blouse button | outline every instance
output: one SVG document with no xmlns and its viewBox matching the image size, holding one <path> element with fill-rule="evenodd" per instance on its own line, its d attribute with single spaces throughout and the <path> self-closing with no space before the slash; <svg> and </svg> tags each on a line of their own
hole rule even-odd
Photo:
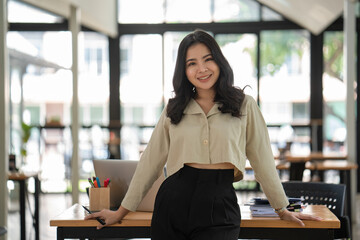
<svg viewBox="0 0 360 240">
<path fill-rule="evenodd" d="M 206 145 L 208 144 L 208 140 L 205 139 L 203 142 L 205 146 Z"/>
</svg>

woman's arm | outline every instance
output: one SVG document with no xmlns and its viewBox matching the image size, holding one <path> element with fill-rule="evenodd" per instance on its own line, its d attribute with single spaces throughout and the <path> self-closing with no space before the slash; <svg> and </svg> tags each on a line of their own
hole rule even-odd
<svg viewBox="0 0 360 240">
<path fill-rule="evenodd" d="M 244 116 L 246 119 L 246 155 L 254 171 L 255 178 L 260 184 L 263 190 L 272 207 L 276 209 L 286 207 L 289 203 L 283 188 L 276 168 L 267 127 L 266 123 L 258 106 L 254 99 L 250 96 L 246 96 L 246 101 L 244 101 L 246 112 L 245 110 Z"/>
<path fill-rule="evenodd" d="M 161 115 L 159 120 L 154 129 L 150 140 L 139 161 L 135 172 L 125 196 L 121 203 L 123 207 L 131 211 L 135 211 L 142 200 L 152 186 L 155 181 L 163 174 L 163 170 L 167 160 L 170 143 L 169 131 L 170 119 L 166 115 L 166 106 Z"/>
<path fill-rule="evenodd" d="M 295 222 L 304 227 L 306 225 L 300 220 L 306 220 L 321 221 L 322 219 L 321 217 L 313 216 L 308 214 L 304 214 L 299 212 L 291 212 L 285 209 L 284 210 L 278 213 L 279 217 L 283 220 L 285 220 Z"/>
<path fill-rule="evenodd" d="M 275 166 L 266 124 L 261 112 L 256 103 L 252 98 L 248 98 L 246 115 L 247 119 L 247 144 L 246 146 L 247 156 L 255 172 L 255 176 L 257 180 L 261 185 L 264 192 L 269 201 L 274 208 L 278 208 L 277 212 L 281 219 L 295 222 L 304 227 L 304 223 L 300 220 L 314 220 L 319 221 L 321 218 L 297 212 L 289 212 L 285 207 L 289 204 Z"/>
<path fill-rule="evenodd" d="M 117 223 L 119 223 L 130 211 L 125 208 L 121 206 L 120 206 L 117 211 L 107 210 L 109 209 L 103 209 L 102 211 L 90 214 L 85 217 L 85 220 L 91 219 L 95 219 L 98 217 L 104 221 L 105 223 L 105 225 L 99 224 L 96 229 L 100 229 L 106 226 L 111 225 Z"/>
</svg>

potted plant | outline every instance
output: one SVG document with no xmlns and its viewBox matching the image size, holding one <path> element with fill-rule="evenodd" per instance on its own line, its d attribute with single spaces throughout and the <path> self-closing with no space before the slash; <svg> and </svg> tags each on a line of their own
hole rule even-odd
<svg viewBox="0 0 360 240">
<path fill-rule="evenodd" d="M 21 123 L 22 133 L 22 138 L 21 151 L 21 155 L 23 159 L 23 161 L 26 161 L 27 151 L 27 150 L 26 146 L 29 139 L 31 135 L 31 132 L 32 126 L 29 125 L 24 122 Z"/>
</svg>

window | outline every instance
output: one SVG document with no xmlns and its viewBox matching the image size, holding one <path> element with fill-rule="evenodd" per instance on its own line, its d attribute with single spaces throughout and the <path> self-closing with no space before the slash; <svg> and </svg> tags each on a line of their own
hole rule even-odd
<svg viewBox="0 0 360 240">
<path fill-rule="evenodd" d="M 109 121 L 108 113 L 109 103 L 109 82 L 108 41 L 107 37 L 101 34 L 92 32 L 81 32 L 79 36 L 81 40 L 79 46 L 79 89 L 79 102 L 84 111 L 82 116 L 80 118 L 80 123 L 84 125 L 90 125 L 94 124 L 107 125 Z M 101 108 L 100 114 L 95 118 L 90 113 L 90 109 L 95 107 L 96 108 Z"/>
<path fill-rule="evenodd" d="M 219 44 L 226 58 L 229 62 L 233 70 L 234 74 L 234 85 L 241 88 L 248 86 L 245 90 L 245 93 L 251 95 L 257 100 L 257 70 L 256 66 L 257 58 L 256 60 L 257 52 L 257 39 L 256 35 L 252 34 L 218 34 L 215 38 Z"/>
<path fill-rule="evenodd" d="M 261 107 L 265 118 L 268 124 L 291 124 L 300 121 L 303 123 L 309 122 L 309 112 L 296 113 L 302 108 L 298 108 L 299 104 L 304 104 L 303 108 L 308 109 L 310 94 L 310 74 L 309 69 L 310 65 L 309 52 L 309 33 L 306 31 L 264 31 L 260 33 L 262 41 L 260 46 L 261 52 L 261 76 L 259 86 Z M 293 118 L 300 114 L 302 119 Z"/>
<path fill-rule="evenodd" d="M 279 14 L 275 12 L 269 8 L 264 6 L 261 7 L 262 15 L 262 20 L 267 21 L 278 21 L 283 19 L 283 17 Z"/>
<path fill-rule="evenodd" d="M 265 6 L 261 6 L 256 0 L 199 0 L 195 1 L 187 0 L 155 0 L 151 1 L 143 0 L 135 0 L 131 1 L 125 0 L 118 0 L 119 24 L 136 23 L 146 23 L 150 24 L 157 23 L 199 23 L 222 22 L 233 22 L 256 21 L 264 20 L 267 21 L 281 20 L 283 18 L 278 14 Z"/>
<path fill-rule="evenodd" d="M 260 68 L 261 75 L 259 85 L 259 92 L 261 109 L 267 124 L 281 126 L 273 129 L 269 133 L 273 143 L 274 152 L 276 153 L 276 148 L 283 147 L 286 142 L 291 142 L 291 151 L 294 153 L 304 153 L 310 151 L 310 132 L 308 128 L 291 127 L 300 124 L 308 124 L 310 120 L 309 102 L 310 98 L 310 74 L 309 69 L 310 65 L 309 32 L 300 30 L 293 31 L 265 31 L 261 32 L 260 59 L 261 59 Z"/>
<path fill-rule="evenodd" d="M 260 5 L 256 1 L 250 0 L 215 0 L 214 17 L 214 22 L 228 22 L 251 21 L 259 21 L 260 17 Z"/>
<path fill-rule="evenodd" d="M 325 32 L 324 37 L 324 46 L 323 50 L 324 58 L 323 89 L 324 107 L 323 105 L 324 120 L 323 124 L 324 142 L 324 151 L 341 151 L 345 149 L 343 147 L 346 136 L 346 121 L 345 123 L 346 115 L 346 85 L 343 78 L 343 45 L 344 37 L 342 32 Z"/>
<path fill-rule="evenodd" d="M 34 126 L 31 137 L 28 143 L 28 153 L 22 164 L 24 168 L 30 168 L 34 170 L 42 170 L 42 192 L 62 192 L 67 191 L 71 176 L 70 163 L 72 147 L 71 131 L 69 127 L 71 123 L 72 86 L 72 75 L 70 70 L 71 62 L 71 37 L 69 32 L 56 31 L 42 32 L 36 32 L 12 31 L 7 34 L 10 57 L 11 87 L 12 91 L 11 101 L 12 115 L 12 136 L 11 143 L 16 154 L 20 154 L 21 142 L 20 130 L 22 120 Z M 80 124 L 86 125 L 95 124 L 108 124 L 109 79 L 108 62 L 108 40 L 104 35 L 93 33 L 80 33 L 79 58 L 79 99 L 81 112 L 80 119 Z M 90 159 L 86 156 L 99 150 L 98 145 L 88 148 L 85 143 L 89 142 L 85 136 L 86 131 L 80 138 L 80 153 L 83 160 Z M 91 149 L 90 153 L 87 149 Z"/>
<path fill-rule="evenodd" d="M 151 127 L 155 125 L 162 110 L 163 106 L 163 87 L 162 64 L 162 36 L 154 34 L 139 34 L 135 35 L 125 35 L 120 38 L 120 49 L 126 53 L 121 55 L 120 63 L 125 71 L 121 73 L 120 81 L 121 120 L 124 125 L 121 130 L 121 134 L 123 141 L 121 141 L 121 150 L 123 159 L 138 159 L 142 149 L 142 144 L 149 140 L 145 130 L 147 126 Z"/>
<path fill-rule="evenodd" d="M 164 11 L 163 7 L 164 3 L 164 0 L 151 0 L 153 1 L 145 0 L 118 0 L 118 13 L 119 13 L 118 17 L 120 23 L 160 23 L 164 22 Z"/>
<path fill-rule="evenodd" d="M 165 22 L 170 23 L 188 23 L 193 22 L 197 23 L 204 22 L 211 22 L 212 18 L 211 7 L 211 0 L 195 0 L 197 1 L 189 0 L 166 0 L 166 7 Z"/>
<path fill-rule="evenodd" d="M 309 104 L 302 102 L 298 103 L 293 103 L 293 115 L 292 117 L 295 122 L 307 122 L 310 110 L 309 112 Z"/>
<path fill-rule="evenodd" d="M 10 58 L 11 89 L 14 89 L 11 99 L 11 106 L 13 107 L 11 132 L 14 137 L 10 140 L 14 150 L 18 155 L 18 159 L 22 159 L 20 166 L 24 169 L 35 171 L 41 170 L 42 183 L 42 191 L 46 192 L 51 191 L 66 191 L 69 181 L 65 181 L 67 169 L 65 164 L 70 145 L 71 135 L 63 134 L 67 131 L 62 126 L 70 124 L 70 104 L 72 96 L 72 81 L 70 69 L 68 69 L 71 65 L 71 51 L 70 36 L 68 32 L 55 31 L 39 32 L 12 31 L 7 33 L 7 40 Z M 31 132 L 31 136 L 26 145 L 27 154 L 20 157 L 21 138 L 15 136 L 20 129 L 22 121 L 26 123 L 34 126 Z M 47 129 L 42 126 L 51 126 L 58 129 Z"/>
<path fill-rule="evenodd" d="M 177 55 L 178 47 L 181 41 L 189 32 L 166 32 L 164 35 L 164 64 L 164 94 L 165 102 L 167 102 L 169 98 L 173 98 L 173 83 L 172 83 L 175 66 Z"/>
</svg>

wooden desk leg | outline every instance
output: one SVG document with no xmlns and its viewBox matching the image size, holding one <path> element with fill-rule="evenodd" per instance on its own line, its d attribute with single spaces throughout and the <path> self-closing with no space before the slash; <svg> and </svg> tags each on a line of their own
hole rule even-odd
<svg viewBox="0 0 360 240">
<path fill-rule="evenodd" d="M 57 240 L 64 240 L 63 228 L 61 227 L 57 227 Z"/>
<path fill-rule="evenodd" d="M 296 181 L 294 180 L 301 181 L 302 181 L 303 176 L 303 172 L 305 168 L 305 162 L 292 162 L 290 165 L 290 180 Z"/>
<path fill-rule="evenodd" d="M 39 200 L 40 186 L 40 182 L 38 176 L 34 177 L 35 184 L 34 201 L 35 206 L 34 213 L 34 221 L 35 235 L 35 239 L 38 240 L 40 239 L 39 234 L 40 236 L 39 227 Z"/>
<path fill-rule="evenodd" d="M 25 180 L 21 180 L 19 181 L 20 187 L 20 216 L 21 234 L 21 240 L 26 240 L 26 225 L 25 221 L 26 217 L 25 206 L 25 197 L 26 193 Z"/>
</svg>

